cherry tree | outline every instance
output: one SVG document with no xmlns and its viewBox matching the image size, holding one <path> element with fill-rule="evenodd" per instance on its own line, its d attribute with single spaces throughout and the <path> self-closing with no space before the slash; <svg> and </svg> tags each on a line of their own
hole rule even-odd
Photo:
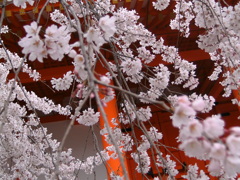
<svg viewBox="0 0 240 180">
<path fill-rule="evenodd" d="M 224 179 L 235 179 L 240 172 L 240 127 L 225 128 L 225 123 L 220 115 L 214 114 L 204 119 L 197 118 L 199 113 L 208 113 L 214 106 L 214 97 L 194 93 L 186 95 L 170 92 L 169 86 L 174 85 L 193 91 L 199 84 L 196 74 L 197 66 L 186 59 L 182 59 L 176 47 L 165 45 L 164 38 L 157 37 L 138 22 L 139 16 L 136 11 L 123 8 L 117 8 L 108 0 L 85 1 L 73 0 L 47 0 L 44 5 L 60 3 L 64 11 L 55 10 L 48 15 L 53 23 L 45 28 L 39 23 L 43 10 L 39 13 L 37 19 L 24 27 L 25 35 L 17 42 L 23 55 L 12 52 L 6 48 L 5 42 L 1 40 L 0 57 L 1 57 L 0 72 L 0 153 L 1 164 L 0 169 L 0 179 L 36 179 L 41 175 L 48 179 L 77 179 L 79 169 L 89 174 L 93 173 L 95 167 L 101 164 L 106 164 L 109 159 L 119 158 L 123 174 L 110 173 L 111 179 L 129 179 L 127 167 L 124 162 L 124 152 L 129 152 L 136 163 L 136 171 L 146 175 L 150 170 L 152 158 L 157 169 L 165 169 L 169 179 L 174 179 L 179 173 L 176 167 L 176 159 L 169 154 L 163 155 L 158 142 L 163 138 L 163 134 L 154 126 L 149 128 L 144 125 L 152 118 L 151 104 L 171 114 L 172 126 L 179 129 L 178 143 L 180 148 L 187 156 L 209 161 L 207 167 L 208 173 L 201 170 L 196 164 L 186 167 L 187 172 L 183 177 L 187 179 L 210 179 L 209 174 Z M 234 90 L 239 92 L 240 32 L 240 2 L 233 6 L 229 5 L 225 1 L 221 2 L 213 0 L 174 0 L 174 11 L 175 15 L 170 24 L 171 28 L 180 32 L 182 36 L 188 38 L 191 32 L 190 23 L 194 23 L 205 32 L 198 37 L 197 41 L 199 48 L 210 54 L 215 67 L 209 79 L 216 80 L 221 77 L 221 85 L 225 88 L 223 96 L 228 97 Z M 74 98 L 76 106 L 55 104 L 52 99 L 38 97 L 35 92 L 28 91 L 21 82 L 19 72 L 25 72 L 35 81 L 39 81 L 41 74 L 29 66 L 29 61 L 37 61 L 44 63 L 45 58 L 49 58 L 53 61 L 61 61 L 67 57 L 71 59 L 74 69 L 62 75 L 62 78 L 52 78 L 51 82 L 52 88 L 56 93 L 72 89 L 73 93 L 69 94 Z M 71 155 L 71 149 L 63 150 L 64 142 L 75 121 L 82 125 L 92 127 L 98 124 L 100 115 L 104 122 L 104 126 L 100 132 L 110 146 L 98 151 L 95 156 L 91 156 L 83 160 L 77 159 Z M 42 125 L 37 110 L 47 115 L 53 112 L 69 117 L 69 124 L 62 142 L 57 142 Z M 110 126 L 105 109 L 113 99 L 117 99 L 119 107 L 119 115 L 111 120 L 115 127 Z M 143 132 L 140 138 L 121 131 L 121 126 L 138 127 Z M 8 1 L 3 0 L 0 27 L 1 34 L 11 33 L 11 29 L 3 23 L 5 9 Z M 28 6 L 34 7 L 36 2 L 32 0 L 12 0 L 13 5 L 24 9 Z M 160 11 L 165 9 L 170 5 L 170 0 L 158 0 L 153 2 L 151 6 Z M 154 66 L 150 65 L 157 56 L 161 56 L 163 62 Z M 91 101 L 97 105 L 97 109 L 90 105 L 85 109 L 87 101 Z M 136 92 L 131 89 L 130 85 L 137 85 L 141 88 Z M 149 150 L 154 151 L 158 155 L 150 158 Z M 159 170 L 157 176 L 153 179 L 162 179 Z M 106 52 L 112 56 L 112 60 L 107 59 Z M 97 68 L 100 64 L 104 70 L 100 72 Z M 14 78 L 9 78 L 10 71 L 14 73 Z M 233 99 L 233 103 L 239 105 L 238 99 Z M 145 105 L 140 108 L 140 103 Z"/>
</svg>

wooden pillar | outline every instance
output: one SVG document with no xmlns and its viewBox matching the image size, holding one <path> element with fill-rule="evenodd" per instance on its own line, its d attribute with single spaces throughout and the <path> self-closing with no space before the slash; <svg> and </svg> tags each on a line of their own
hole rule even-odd
<svg viewBox="0 0 240 180">
<path fill-rule="evenodd" d="M 119 124 L 119 121 L 117 120 L 118 114 L 117 100 L 115 96 L 114 99 L 113 99 L 105 104 L 104 103 L 104 107 L 103 107 L 106 114 L 109 126 L 112 128 L 116 127 L 116 125 L 115 125 L 111 122 L 112 118 L 116 118 L 116 123 Z M 111 180 L 110 175 L 113 171 L 115 174 L 116 175 L 122 176 L 124 175 L 122 166 L 121 165 L 120 160 L 119 158 L 115 159 L 112 159 L 112 158 L 106 162 L 107 169 L 108 175 L 108 179 Z M 106 69 L 100 64 L 98 64 L 96 70 L 97 73 L 100 74 L 105 75 L 106 71 Z M 105 95 L 104 93 L 101 93 L 101 89 L 103 92 L 108 88 L 102 85 L 99 85 L 99 95 L 101 99 L 103 99 Z M 100 115 L 99 125 L 102 130 L 104 127 L 104 120 L 102 115 Z M 104 149 L 107 147 L 111 145 L 106 142 L 104 136 L 102 136 L 102 144 Z M 128 166 L 125 153 L 122 154 L 122 155 L 124 159 L 124 164 L 128 172 Z M 127 179 L 126 177 L 123 179 Z M 112 81 L 111 84 L 113 84 Z M 128 179 L 130 179 L 129 176 Z"/>
<path fill-rule="evenodd" d="M 116 118 L 117 116 L 116 100 L 115 99 L 111 101 L 110 101 L 104 109 L 105 112 L 107 116 L 108 122 L 111 128 L 115 127 L 114 126 L 111 122 L 112 117 L 113 118 Z M 108 176 L 109 180 L 110 178 L 109 174 L 112 172 L 114 172 L 114 173 L 122 176 L 123 175 L 119 159 L 111 159 L 107 161 L 107 168 Z M 103 147 L 104 149 L 109 145 L 105 140 L 104 136 L 102 136 L 102 141 Z M 100 128 L 103 129 L 104 127 L 104 120 L 101 114 L 100 119 Z M 100 92 L 100 96 L 101 98 L 103 97 Z"/>
</svg>

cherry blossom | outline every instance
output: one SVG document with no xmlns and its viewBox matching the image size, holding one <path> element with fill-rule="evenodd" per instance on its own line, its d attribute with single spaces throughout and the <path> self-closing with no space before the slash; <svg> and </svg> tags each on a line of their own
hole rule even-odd
<svg viewBox="0 0 240 180">
<path fill-rule="evenodd" d="M 30 54 L 29 56 L 29 60 L 33 61 L 37 59 L 41 62 L 43 62 L 43 57 L 44 59 L 47 55 L 47 53 L 44 43 L 38 35 L 41 28 L 40 26 L 39 28 L 36 22 L 32 22 L 30 26 L 28 25 L 24 27 L 27 33 L 26 37 L 22 38 L 18 43 L 23 48 L 22 52 L 25 54 Z"/>
<path fill-rule="evenodd" d="M 116 30 L 115 23 L 115 18 L 114 16 L 110 17 L 107 15 L 105 16 L 100 18 L 99 23 L 99 25 L 104 32 L 104 37 L 106 40 L 110 40 L 108 39 L 113 36 Z"/>
<path fill-rule="evenodd" d="M 92 44 L 94 48 L 98 51 L 99 51 L 100 46 L 102 46 L 105 42 L 104 38 L 102 37 L 101 32 L 99 28 L 90 27 L 86 34 L 85 35 L 87 42 Z"/>
<path fill-rule="evenodd" d="M 166 9 L 170 2 L 170 0 L 158 0 L 157 2 L 153 2 L 153 4 L 154 8 L 155 8 L 160 11 Z"/>
<path fill-rule="evenodd" d="M 65 90 L 69 89 L 72 84 L 73 80 L 72 73 L 71 71 L 68 71 L 64 76 L 63 78 L 57 78 L 59 79 L 53 78 L 52 77 L 51 84 L 52 82 L 52 87 L 56 89 L 57 90 Z"/>
<path fill-rule="evenodd" d="M 1 27 L 1 29 L 0 33 L 3 34 L 10 32 L 9 31 L 9 27 L 6 25 L 5 25 Z"/>
<path fill-rule="evenodd" d="M 173 121 L 173 125 L 176 127 L 181 127 L 182 125 L 186 125 L 191 120 L 190 118 L 196 115 L 196 111 L 191 107 L 186 104 L 182 103 L 180 103 L 179 106 L 178 105 L 175 109 L 175 112 L 172 117 L 171 117 Z"/>
<path fill-rule="evenodd" d="M 204 129 L 204 131 L 209 138 L 218 138 L 219 136 L 223 135 L 224 131 L 224 127 L 225 123 L 224 122 L 219 116 L 212 116 L 214 117 L 210 117 L 203 121 Z"/>
<path fill-rule="evenodd" d="M 179 135 L 180 139 L 187 139 L 188 137 L 199 138 L 202 136 L 203 131 L 203 127 L 201 123 L 197 120 L 191 120 L 188 124 L 181 129 L 180 136 Z"/>
<path fill-rule="evenodd" d="M 48 53 L 53 60 L 57 60 L 61 61 L 64 56 L 64 54 L 68 54 L 70 50 L 69 42 L 70 40 L 70 36 L 66 26 L 62 26 L 59 28 L 55 25 L 51 25 L 46 29 L 45 36 L 45 43 L 47 50 L 48 48 Z"/>
<path fill-rule="evenodd" d="M 150 159 L 146 151 L 143 151 L 139 152 L 139 154 L 137 153 L 132 153 L 131 155 L 134 160 L 138 163 L 138 165 L 136 169 L 138 172 L 143 173 L 144 173 L 144 174 L 148 172 L 150 168 Z"/>
<path fill-rule="evenodd" d="M 14 5 L 18 7 L 20 7 L 24 9 L 26 8 L 26 3 L 30 3 L 28 4 L 33 5 L 34 4 L 34 0 L 13 0 Z"/>
<path fill-rule="evenodd" d="M 152 117 L 151 110 L 148 106 L 147 108 L 140 108 L 137 113 L 137 116 L 140 121 L 147 121 Z"/>
<path fill-rule="evenodd" d="M 171 177 L 169 178 L 176 176 L 178 174 L 178 170 L 176 168 L 176 162 L 172 160 L 171 160 L 170 156 L 171 157 L 170 155 L 166 155 L 166 157 L 164 158 L 162 157 L 162 153 L 161 156 L 157 155 L 157 166 L 162 167 L 166 169 L 166 173 Z"/>
<path fill-rule="evenodd" d="M 187 139 L 180 144 L 179 148 L 184 150 L 185 154 L 191 157 L 197 157 L 201 158 L 202 157 L 208 152 L 208 148 L 207 146 L 211 147 L 210 146 L 210 144 L 209 144 L 205 141 L 200 141 L 199 139 L 195 138 L 190 138 L 192 139 Z"/>
<path fill-rule="evenodd" d="M 239 153 L 240 147 L 240 136 L 237 136 L 233 134 L 229 136 L 228 136 L 226 140 L 226 142 L 228 146 L 230 153 L 233 154 L 240 156 L 240 151 Z"/>
<path fill-rule="evenodd" d="M 211 175 L 214 176 L 221 176 L 223 173 L 223 168 L 220 162 L 220 161 L 214 159 L 212 160 L 211 160 L 208 166 L 208 169 Z"/>
<path fill-rule="evenodd" d="M 82 115 L 81 115 L 76 119 L 79 123 L 84 125 L 89 126 L 96 124 L 99 120 L 100 113 L 98 112 L 93 112 L 95 111 L 91 108 L 87 108 L 89 109 L 83 111 Z"/>
<path fill-rule="evenodd" d="M 199 167 L 198 168 L 197 164 L 193 165 L 190 165 L 188 171 L 187 170 L 187 175 L 183 175 L 182 177 L 187 179 L 188 180 L 194 179 L 199 180 L 207 180 L 211 179 L 203 172 L 205 171 L 200 170 L 200 173 L 198 173 Z"/>
</svg>

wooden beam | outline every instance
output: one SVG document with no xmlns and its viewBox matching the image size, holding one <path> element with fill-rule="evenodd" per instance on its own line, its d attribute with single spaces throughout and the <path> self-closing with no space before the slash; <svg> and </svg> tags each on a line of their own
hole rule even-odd
<svg viewBox="0 0 240 180">
<path fill-rule="evenodd" d="M 209 54 L 203 51 L 204 50 L 197 49 L 199 50 L 194 50 L 184 51 L 179 53 L 182 58 L 187 60 L 190 61 L 196 61 L 210 59 L 210 58 Z"/>
<path fill-rule="evenodd" d="M 239 114 L 240 116 L 237 105 L 231 104 L 233 103 L 229 100 L 230 101 L 220 102 L 215 106 L 215 109 L 216 113 L 220 113 L 218 114 L 225 113 L 238 112 L 238 116 Z M 236 119 L 237 121 L 237 118 Z"/>
<path fill-rule="evenodd" d="M 131 3 L 129 8 L 130 10 L 135 9 L 135 6 L 137 2 L 137 0 L 131 0 Z"/>
<path fill-rule="evenodd" d="M 69 71 L 74 69 L 73 65 L 69 65 L 71 66 L 64 66 L 51 68 L 41 69 L 37 71 L 41 74 L 41 80 L 44 81 L 48 81 L 52 79 L 53 78 L 59 78 L 63 76 L 63 74 Z M 192 50 L 188 51 L 180 52 L 180 56 L 185 59 L 189 61 L 197 61 L 202 60 L 209 59 L 209 55 L 203 51 L 201 50 Z M 19 77 L 21 81 L 21 83 L 29 83 L 34 82 L 28 75 L 28 74 L 21 72 L 19 75 Z M 157 55 L 155 59 L 152 63 L 148 64 L 151 66 L 155 66 L 161 63 L 164 64 L 169 64 L 163 61 L 161 55 Z M 14 73 L 10 73 L 8 77 L 10 79 L 14 78 Z"/>
<path fill-rule="evenodd" d="M 224 89 L 222 85 L 220 83 L 222 80 L 222 78 L 218 79 L 216 82 L 215 80 L 215 84 L 213 81 L 212 83 L 214 83 L 213 87 L 211 89 L 209 93 L 205 93 L 212 96 L 216 99 L 217 99 L 223 90 Z"/>
<path fill-rule="evenodd" d="M 46 1 L 47 0 L 42 0 L 40 1 L 39 1 L 32 6 L 30 6 L 27 2 L 27 7 L 23 10 L 26 11 L 31 11 L 36 8 L 39 9 L 41 9 L 44 5 Z M 8 4 L 6 7 L 6 11 L 10 10 L 12 12 L 18 12 L 22 9 L 20 7 L 16 7 L 12 2 L 12 4 Z M 55 8 L 60 7 L 60 3 L 53 3 L 55 4 L 49 3 L 49 5 Z M 2 9 L 0 9 L 0 13 L 2 13 Z"/>
<path fill-rule="evenodd" d="M 57 115 L 52 115 L 40 116 L 40 122 L 43 123 L 57 122 L 62 121 L 69 120 L 69 118 L 67 118 L 67 116 L 56 114 Z"/>
<path fill-rule="evenodd" d="M 158 25 L 161 25 L 161 27 L 165 27 L 169 22 L 170 21 L 168 16 L 163 14 L 159 12 L 160 13 L 156 15 L 152 15 L 154 18 L 153 17 L 152 21 L 148 22 L 147 26 L 149 30 L 150 29 L 154 29 L 156 26 L 159 31 L 160 27 L 159 29 Z M 148 15 L 151 16 L 151 15 L 152 14 Z"/>
</svg>

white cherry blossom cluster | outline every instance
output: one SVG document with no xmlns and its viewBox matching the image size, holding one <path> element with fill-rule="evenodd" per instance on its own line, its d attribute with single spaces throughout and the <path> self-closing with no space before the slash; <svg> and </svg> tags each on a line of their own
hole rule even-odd
<svg viewBox="0 0 240 180">
<path fill-rule="evenodd" d="M 61 61 L 63 59 L 64 55 L 64 54 L 68 54 L 70 50 L 69 41 L 70 41 L 70 37 L 69 32 L 66 26 L 62 26 L 58 28 L 56 25 L 52 25 L 47 28 L 44 37 L 45 35 L 45 43 L 47 50 L 47 52 L 53 60 L 57 60 Z"/>
<path fill-rule="evenodd" d="M 124 180 L 124 178 L 120 176 L 115 174 L 116 173 L 111 172 L 113 173 L 110 174 L 111 180 Z"/>
<path fill-rule="evenodd" d="M 114 34 L 116 31 L 115 22 L 115 18 L 114 16 L 110 17 L 107 15 L 102 17 L 101 17 L 98 23 L 98 26 L 93 26 L 88 29 L 88 30 L 84 35 L 84 36 L 89 44 L 91 44 L 91 45 L 94 50 L 99 51 L 99 48 L 105 43 L 110 40 L 110 39 Z"/>
<path fill-rule="evenodd" d="M 148 105 L 146 108 L 144 108 L 142 107 L 137 110 L 138 109 L 134 109 L 134 105 L 133 104 L 129 104 L 126 100 L 122 105 L 121 103 L 123 112 L 119 113 L 119 121 L 123 123 L 124 124 L 128 124 L 136 120 L 136 119 L 143 122 L 149 121 L 152 116 L 151 109 Z"/>
<path fill-rule="evenodd" d="M 9 31 L 9 27 L 7 25 L 3 25 L 1 28 L 1 29 L 0 33 L 3 34 L 10 32 Z"/>
<path fill-rule="evenodd" d="M 141 92 L 140 95 L 142 96 L 156 100 L 157 99 L 163 94 L 164 90 L 168 87 L 169 83 L 169 79 L 171 74 L 167 67 L 161 64 L 153 69 L 155 73 L 154 76 L 156 77 L 149 78 L 150 88 L 147 92 L 148 93 Z M 142 102 L 146 102 L 145 100 L 141 100 Z"/>
<path fill-rule="evenodd" d="M 109 133 L 107 132 L 106 128 L 103 128 L 101 131 L 101 136 L 102 134 L 105 138 L 105 141 L 109 143 L 109 144 L 113 144 L 112 140 L 113 141 L 115 141 L 120 148 L 121 146 L 121 150 L 126 151 L 131 151 L 134 144 L 133 145 L 133 140 L 129 134 L 126 134 L 122 133 L 121 129 L 116 127 L 117 128 L 112 129 L 112 132 L 113 140 L 109 137 Z"/>
<path fill-rule="evenodd" d="M 157 142 L 162 139 L 163 136 L 162 133 L 158 132 L 158 129 L 154 128 L 156 127 L 151 127 L 149 131 L 147 131 L 146 135 L 141 135 L 142 142 L 137 148 L 137 149 L 140 153 L 142 151 L 146 151 L 151 147 L 151 143 Z"/>
<path fill-rule="evenodd" d="M 96 0 L 95 3 L 96 1 L 95 6 L 95 8 L 99 15 L 105 15 L 109 13 L 110 12 L 114 12 L 115 7 L 116 6 L 112 4 L 110 0 Z"/>
<path fill-rule="evenodd" d="M 21 58 L 15 53 L 10 52 L 8 49 L 0 48 L 0 58 L 5 60 L 4 67 L 5 68 L 8 70 L 10 70 L 17 69 L 21 64 L 21 62 L 23 62 L 23 58 Z M 29 77 L 33 78 L 34 81 L 38 81 L 39 80 L 41 76 L 36 70 L 31 68 L 27 63 L 23 63 L 22 65 L 22 71 L 28 74 L 29 76 Z M 7 75 L 8 75 L 8 73 L 4 74 Z"/>
<path fill-rule="evenodd" d="M 8 83 L 4 84 L 4 82 L 2 82 L 1 87 L 1 98 L 2 98 L 0 103 L 2 106 L 0 107 L 4 109 L 5 103 L 5 101 L 8 101 L 13 102 L 14 100 L 21 101 L 26 103 L 25 106 L 29 112 L 30 111 L 38 110 L 44 113 L 44 114 L 48 114 L 54 111 L 59 113 L 63 115 L 69 115 L 70 113 L 70 111 L 68 107 L 63 107 L 59 105 L 57 105 L 52 101 L 45 97 L 43 98 L 38 97 L 34 92 L 28 91 L 23 87 L 17 84 L 15 85 L 14 89 L 10 95 L 9 92 L 11 91 L 13 82 L 15 80 L 10 80 Z M 2 75 L 2 80 L 4 80 L 4 78 Z"/>
<path fill-rule="evenodd" d="M 173 20 L 171 20 L 170 26 L 172 29 L 176 29 L 180 31 L 184 37 L 188 37 L 190 34 L 190 29 L 189 27 L 190 23 L 194 17 L 191 7 L 192 6 L 192 2 L 190 1 L 186 1 L 176 0 L 176 3 L 174 11 L 176 15 L 175 19 Z"/>
<path fill-rule="evenodd" d="M 148 105 L 147 108 L 139 108 L 137 112 L 137 116 L 138 120 L 145 122 L 149 120 L 150 120 L 151 116 L 152 117 L 151 109 Z"/>
<path fill-rule="evenodd" d="M 198 111 L 204 113 L 210 112 L 214 106 L 215 105 L 215 101 L 214 97 L 206 95 L 207 94 L 203 95 L 197 95 L 196 93 L 192 93 L 189 97 L 190 101 L 195 102 L 191 104 L 195 107 L 195 109 Z M 199 103 L 201 105 L 204 102 L 205 105 L 203 109 L 201 106 L 199 106 L 199 109 L 198 107 Z"/>
<path fill-rule="evenodd" d="M 221 71 L 222 73 L 222 67 L 220 65 L 216 65 L 213 72 L 212 73 L 208 78 L 213 81 L 218 79 L 218 76 L 219 78 Z"/>
<path fill-rule="evenodd" d="M 238 91 L 239 90 L 240 82 L 240 68 L 235 69 L 237 70 L 233 70 L 233 72 L 227 71 L 227 72 L 223 74 L 224 79 L 225 78 L 220 84 L 223 86 L 225 91 L 223 95 L 225 97 L 229 97 L 231 94 L 233 89 L 234 90 Z"/>
<path fill-rule="evenodd" d="M 190 88 L 188 89 L 192 90 L 197 87 L 199 83 L 197 78 L 194 76 L 196 76 L 195 73 L 196 65 L 192 64 L 194 63 L 189 63 L 188 61 L 184 60 L 180 61 L 180 59 L 176 59 L 175 62 L 175 69 L 179 71 L 179 75 L 174 82 L 176 84 L 180 84 L 184 83 L 183 87 L 186 88 Z"/>
<path fill-rule="evenodd" d="M 38 118 L 33 114 L 27 115 L 27 108 L 18 104 L 14 102 L 9 102 L 8 109 L 5 119 L 3 120 L 1 115 L 1 132 L 0 136 L 1 140 L 0 152 L 1 150 L 0 158 L 3 163 L 0 168 L 1 176 L 0 174 L 1 179 L 17 179 L 15 178 L 24 179 L 37 179 L 40 175 L 48 179 L 55 179 L 56 175 L 54 171 L 58 156 L 59 158 L 59 166 L 60 172 L 57 176 L 60 178 L 64 178 L 71 179 L 75 177 L 74 170 L 79 169 L 80 161 L 71 156 L 71 150 L 63 151 L 59 154 L 58 153 L 59 142 L 58 142 L 52 138 L 51 134 L 47 134 L 47 129 L 42 127 Z M 7 164 L 10 160 L 12 164 Z M 3 108 L 1 105 L 1 109 Z"/>
<path fill-rule="evenodd" d="M 0 64 L 0 83 L 1 85 L 5 83 L 6 81 L 6 79 L 9 73 L 9 70 L 4 67 L 4 65 Z"/>
<path fill-rule="evenodd" d="M 95 168 L 100 165 L 104 163 L 110 159 L 109 153 L 105 150 L 103 150 L 101 151 L 96 153 L 96 155 L 87 157 L 85 160 L 80 161 L 79 165 L 79 169 L 84 171 L 87 174 L 92 174 L 94 172 L 94 168 Z M 69 167 L 71 167 L 70 165 Z M 64 172 L 64 169 L 63 170 Z"/>
<path fill-rule="evenodd" d="M 112 37 L 116 31 L 115 22 L 116 20 L 114 16 L 110 17 L 107 15 L 102 17 L 101 17 L 99 21 L 99 25 L 102 30 L 103 30 L 104 34 L 104 39 L 108 41 L 110 40 L 110 37 Z"/>
<path fill-rule="evenodd" d="M 145 62 L 147 64 L 153 61 L 156 56 L 153 54 L 152 54 L 150 50 L 146 49 L 147 48 L 143 46 L 138 48 L 137 47 L 138 54 L 138 58 Z"/>
<path fill-rule="evenodd" d="M 176 162 L 172 160 L 171 161 L 170 155 L 166 155 L 165 159 L 162 155 L 161 153 L 161 155 L 157 155 L 157 166 L 162 167 L 160 168 L 164 168 L 162 169 L 166 171 L 164 172 L 168 174 L 170 178 L 175 177 L 179 172 L 176 168 Z"/>
<path fill-rule="evenodd" d="M 75 13 L 77 17 L 82 18 L 88 15 L 92 15 L 91 9 L 87 8 L 85 3 L 81 1 L 71 0 L 66 0 L 67 3 L 70 3 L 72 8 L 73 8 L 74 12 Z"/>
<path fill-rule="evenodd" d="M 55 79 L 57 78 L 52 78 L 51 83 L 53 88 L 59 91 L 60 90 L 65 90 L 69 89 L 72 84 L 73 80 L 73 76 L 71 71 L 68 71 L 66 74 L 65 73 L 63 78 L 61 78 Z"/>
<path fill-rule="evenodd" d="M 191 102 L 189 100 L 186 96 L 182 96 L 184 97 L 179 97 L 177 105 L 175 106 L 175 110 L 172 118 L 174 126 L 179 128 L 180 132 L 179 139 L 180 143 L 179 148 L 184 150 L 185 154 L 191 157 L 195 157 L 199 159 L 210 160 L 208 167 L 209 172 L 213 176 L 219 176 L 229 178 L 235 178 L 238 173 L 240 173 L 240 156 L 238 152 L 240 145 L 240 131 L 239 127 L 233 127 L 228 130 L 224 130 L 225 123 L 220 116 L 216 115 L 202 120 L 197 120 L 196 117 L 197 112 L 203 110 L 206 105 L 202 99 L 197 99 Z"/>
<path fill-rule="evenodd" d="M 131 156 L 137 164 L 138 164 L 136 168 L 137 172 L 144 174 L 146 174 L 150 169 L 150 158 L 147 152 L 148 151 L 140 151 L 142 152 L 132 153 L 131 152 Z"/>
<path fill-rule="evenodd" d="M 23 64 L 22 71 L 28 74 L 30 78 L 31 78 L 35 81 L 39 81 L 41 77 L 41 74 L 34 69 L 30 68 L 32 67 L 27 65 L 29 64 Z"/>
<path fill-rule="evenodd" d="M 79 115 L 76 120 L 77 122 L 86 126 L 90 126 L 96 124 L 99 120 L 100 113 L 98 112 L 93 112 L 95 111 L 91 108 L 87 108 L 89 109 L 83 111 L 82 114 Z"/>
<path fill-rule="evenodd" d="M 108 87 L 101 87 L 103 88 L 99 88 L 99 92 L 103 95 L 104 95 L 104 98 L 101 99 L 102 103 L 106 106 L 107 106 L 107 102 L 108 102 L 114 99 L 115 95 L 115 93 L 113 89 Z M 112 78 L 110 77 L 105 76 L 101 76 L 100 79 L 101 82 L 107 85 L 110 84 Z"/>
<path fill-rule="evenodd" d="M 149 137 L 150 141 L 154 142 L 159 140 L 162 139 L 163 136 L 161 132 L 160 134 L 158 131 L 159 130 L 154 127 L 151 127 L 149 131 L 147 131 L 147 137 L 148 135 L 147 139 L 148 139 Z M 144 140 L 146 140 L 146 139 L 143 135 L 142 138 Z"/>
<path fill-rule="evenodd" d="M 175 71 L 178 72 L 178 76 L 177 77 L 173 83 L 178 85 L 180 84 L 184 84 L 183 86 L 184 88 L 188 88 L 191 90 L 197 87 L 198 83 L 199 83 L 195 73 L 196 67 L 197 66 L 190 62 L 189 62 L 186 60 L 182 59 L 178 53 L 178 49 L 172 46 L 163 46 L 163 52 L 161 55 L 163 59 L 163 61 L 165 61 L 169 63 L 173 63 Z"/>
<path fill-rule="evenodd" d="M 134 83 L 138 83 L 140 82 L 142 78 L 142 74 L 141 72 L 142 68 L 142 64 L 140 60 L 138 59 L 134 60 L 130 59 L 127 59 L 121 63 L 122 70 L 125 74 L 126 72 L 127 77 L 126 79 Z"/>
<path fill-rule="evenodd" d="M 197 180 L 208 180 L 211 179 L 207 176 L 203 170 L 200 170 L 200 174 L 198 171 L 199 171 L 199 166 L 198 168 L 197 164 L 193 165 L 189 165 L 188 168 L 187 175 L 183 175 L 182 177 L 187 179 L 188 180 L 194 179 Z"/>
<path fill-rule="evenodd" d="M 176 15 L 174 20 L 171 21 L 171 29 L 178 29 L 182 34 L 182 35 L 187 37 L 189 34 L 189 26 L 192 19 L 198 27 L 205 29 L 204 33 L 199 35 L 199 38 L 197 42 L 199 47 L 210 54 L 211 58 L 214 62 L 215 67 L 216 67 L 212 74 L 209 78 L 212 80 L 216 80 L 220 76 L 222 76 L 224 80 L 220 83 L 224 88 L 225 92 L 224 96 L 229 97 L 232 91 L 239 89 L 239 60 L 240 56 L 239 41 L 240 37 L 239 35 L 240 29 L 239 25 L 240 3 L 237 3 L 233 6 L 224 6 L 219 2 L 213 0 L 195 1 L 180 1 L 176 0 L 176 3 L 174 11 Z"/>
<path fill-rule="evenodd" d="M 70 39 L 69 31 L 67 30 L 66 26 L 61 26 L 59 29 L 56 25 L 52 25 L 47 28 L 45 34 L 45 38 L 43 41 L 40 37 L 39 34 L 41 27 L 36 22 L 32 22 L 31 25 L 27 25 L 23 27 L 27 33 L 26 37 L 22 38 L 18 43 L 21 47 L 23 47 L 22 53 L 23 53 L 27 55 L 29 54 L 29 60 L 33 61 L 37 59 L 38 61 L 43 62 L 43 58 L 46 58 L 48 54 L 53 60 L 57 60 L 61 61 L 63 59 L 64 55 L 69 53 L 70 49 L 69 43 Z"/>
<path fill-rule="evenodd" d="M 153 2 L 153 7 L 158 10 L 161 11 L 165 9 L 169 6 L 170 2 L 170 0 L 158 0 L 155 2 Z"/>
<path fill-rule="evenodd" d="M 207 94 L 202 95 L 198 95 L 195 93 L 193 93 L 188 97 L 190 101 L 195 102 L 192 104 L 197 104 L 195 105 L 194 105 L 197 110 L 198 111 L 204 113 L 206 113 L 210 111 L 210 109 L 211 111 L 214 105 L 215 105 L 215 101 L 214 97 L 206 95 Z M 172 106 L 176 106 L 179 102 L 179 96 L 175 95 L 173 96 L 169 95 L 171 96 L 168 96 L 169 101 L 171 102 Z M 198 104 L 199 102 L 201 105 L 201 106 L 200 105 L 198 109 Z M 204 104 L 206 105 L 202 106 Z"/>
<path fill-rule="evenodd" d="M 123 124 L 127 124 L 133 122 L 135 120 L 136 116 L 134 109 L 134 106 L 133 108 L 131 103 L 130 105 L 126 100 L 125 102 L 121 104 L 123 111 L 123 113 L 120 113 L 119 116 L 119 121 L 123 123 Z"/>
<path fill-rule="evenodd" d="M 122 35 L 118 37 L 116 37 L 118 41 L 115 43 L 117 43 L 122 46 L 120 47 L 126 48 L 130 46 L 131 44 L 132 43 L 138 40 L 136 33 L 139 29 L 136 25 L 139 18 L 138 14 L 137 16 L 135 10 L 132 10 L 130 11 L 124 8 L 119 8 L 115 13 L 114 11 L 114 15 L 116 18 L 116 27 L 117 28 L 119 32 L 118 33 Z M 122 39 L 123 43 L 120 43 Z"/>
<path fill-rule="evenodd" d="M 88 43 L 91 44 L 92 47 L 97 51 L 99 51 L 99 49 L 105 42 L 105 41 L 101 33 L 101 32 L 100 28 L 96 27 L 97 28 L 91 27 L 90 27 L 87 32 L 86 31 L 85 37 Z"/>
<path fill-rule="evenodd" d="M 50 13 L 50 16 L 51 20 L 60 25 L 63 26 L 67 27 L 69 32 L 73 32 L 76 31 L 72 26 L 71 28 L 71 23 L 74 23 L 74 20 L 73 20 L 69 22 L 68 18 L 62 13 L 57 9 L 54 10 L 54 11 Z"/>
<path fill-rule="evenodd" d="M 20 7 L 24 9 L 27 7 L 27 3 L 30 3 L 28 4 L 33 5 L 34 4 L 34 0 L 13 0 L 13 4 L 18 7 Z"/>
<path fill-rule="evenodd" d="M 178 73 L 178 75 L 175 81 L 176 84 L 184 84 L 184 87 L 187 88 L 194 89 L 198 85 L 198 81 L 196 77 L 195 72 L 196 66 L 181 58 L 178 53 L 176 48 L 172 46 L 165 46 L 163 39 L 157 40 L 152 33 L 145 29 L 142 24 L 138 24 L 137 21 L 139 17 L 134 10 L 130 11 L 130 12 L 120 7 L 114 15 L 116 18 L 116 27 L 118 30 L 118 34 L 121 34 L 121 36 L 116 36 L 114 42 L 122 49 L 119 52 L 119 56 L 121 60 L 120 68 L 122 66 L 122 72 L 126 75 L 126 79 L 134 83 L 139 83 L 144 77 L 142 73 L 142 62 L 149 63 L 153 60 L 156 54 L 160 54 L 165 62 L 174 63 L 174 67 Z M 135 50 L 139 51 L 137 56 L 134 55 L 132 50 L 128 47 L 132 44 L 136 42 L 139 42 L 140 46 Z M 154 92 L 149 92 L 155 96 Z M 148 97 L 145 93 L 145 97 Z M 152 51 L 148 50 L 151 49 Z"/>
<path fill-rule="evenodd" d="M 147 151 L 148 150 L 150 149 L 152 143 L 153 143 L 157 142 L 163 138 L 162 133 L 158 132 L 158 131 L 155 127 L 151 127 L 146 133 L 145 135 L 141 135 L 142 142 L 141 143 L 137 148 L 137 151 L 130 154 L 133 159 L 137 164 L 136 170 L 140 173 L 145 174 L 150 170 L 150 166 L 151 162 L 150 161 L 150 157 Z"/>
<path fill-rule="evenodd" d="M 76 76 L 80 81 L 81 82 L 85 81 L 86 80 L 88 75 L 86 70 L 85 67 L 85 62 L 84 57 L 80 54 L 76 54 L 78 53 L 74 50 L 71 50 L 69 54 L 69 57 L 74 58 L 73 64 L 74 66 L 74 72 L 76 75 Z"/>
</svg>

